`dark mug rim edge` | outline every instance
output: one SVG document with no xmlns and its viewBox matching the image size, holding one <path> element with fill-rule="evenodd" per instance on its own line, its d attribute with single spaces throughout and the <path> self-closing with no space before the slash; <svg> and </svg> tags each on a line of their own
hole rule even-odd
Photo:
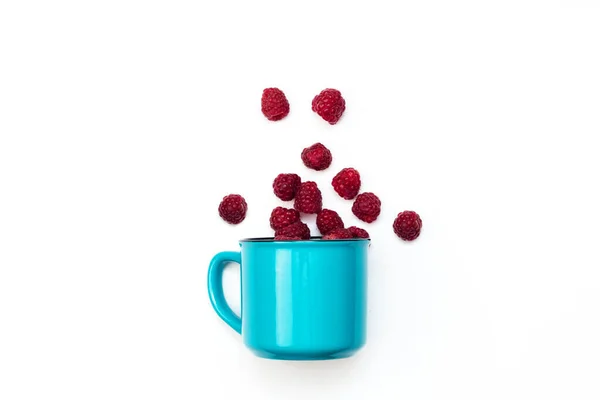
<svg viewBox="0 0 600 400">
<path fill-rule="evenodd" d="M 358 238 L 342 239 L 322 240 L 322 236 L 311 236 L 311 238 L 307 240 L 275 240 L 273 236 L 267 237 L 246 238 L 238 240 L 241 243 L 328 243 L 351 242 L 356 242 L 365 241 L 369 242 L 372 240 L 369 238 Z"/>
</svg>

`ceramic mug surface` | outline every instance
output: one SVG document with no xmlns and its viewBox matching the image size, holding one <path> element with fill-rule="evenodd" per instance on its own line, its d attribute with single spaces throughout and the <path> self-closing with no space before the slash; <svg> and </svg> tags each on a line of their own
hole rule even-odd
<svg viewBox="0 0 600 400">
<path fill-rule="evenodd" d="M 370 239 L 326 240 L 314 239 L 302 241 L 274 241 L 272 237 L 240 240 L 241 252 L 220 252 L 212 258 L 208 272 L 208 291 L 211 302 L 218 316 L 242 336 L 244 344 L 259 357 L 286 360 L 322 360 L 349 357 L 362 347 L 366 340 L 367 253 Z M 239 263 L 241 275 L 241 318 L 234 313 L 225 301 L 222 284 L 222 277 L 225 266 L 231 262 Z"/>
</svg>

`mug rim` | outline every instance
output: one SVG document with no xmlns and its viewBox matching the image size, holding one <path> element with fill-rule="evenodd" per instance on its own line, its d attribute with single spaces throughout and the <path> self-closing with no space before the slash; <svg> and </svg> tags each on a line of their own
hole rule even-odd
<svg viewBox="0 0 600 400">
<path fill-rule="evenodd" d="M 267 237 L 246 238 L 238 240 L 241 243 L 289 243 L 329 243 L 352 242 L 356 242 L 365 241 L 369 242 L 372 240 L 369 238 L 357 238 L 339 239 L 323 240 L 321 236 L 312 236 L 307 240 L 275 240 L 273 236 Z"/>
</svg>

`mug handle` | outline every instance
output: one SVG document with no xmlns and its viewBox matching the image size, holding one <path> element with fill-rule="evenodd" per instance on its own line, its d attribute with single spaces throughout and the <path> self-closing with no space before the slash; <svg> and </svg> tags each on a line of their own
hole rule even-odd
<svg viewBox="0 0 600 400">
<path fill-rule="evenodd" d="M 209 265 L 207 285 L 209 297 L 212 305 L 215 311 L 221 319 L 237 332 L 241 334 L 241 318 L 236 315 L 227 303 L 224 296 L 222 279 L 224 269 L 227 263 L 234 262 L 240 264 L 241 269 L 241 256 L 240 252 L 232 252 L 228 251 L 219 253 L 214 256 Z"/>
</svg>

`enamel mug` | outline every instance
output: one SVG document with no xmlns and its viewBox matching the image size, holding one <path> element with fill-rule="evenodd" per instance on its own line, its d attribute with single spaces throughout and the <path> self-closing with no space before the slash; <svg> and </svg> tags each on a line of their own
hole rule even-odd
<svg viewBox="0 0 600 400">
<path fill-rule="evenodd" d="M 208 272 L 208 294 L 213 307 L 219 317 L 233 329 L 241 334 L 244 344 L 259 357 L 283 360 L 321 360 L 350 357 L 366 343 L 367 264 L 369 239 L 324 240 L 317 238 L 301 241 L 275 241 L 272 237 L 240 240 L 241 252 L 220 252 L 212 258 Z M 237 316 L 225 301 L 222 283 L 223 269 L 232 262 L 240 264 L 241 282 L 241 317 Z"/>
</svg>

